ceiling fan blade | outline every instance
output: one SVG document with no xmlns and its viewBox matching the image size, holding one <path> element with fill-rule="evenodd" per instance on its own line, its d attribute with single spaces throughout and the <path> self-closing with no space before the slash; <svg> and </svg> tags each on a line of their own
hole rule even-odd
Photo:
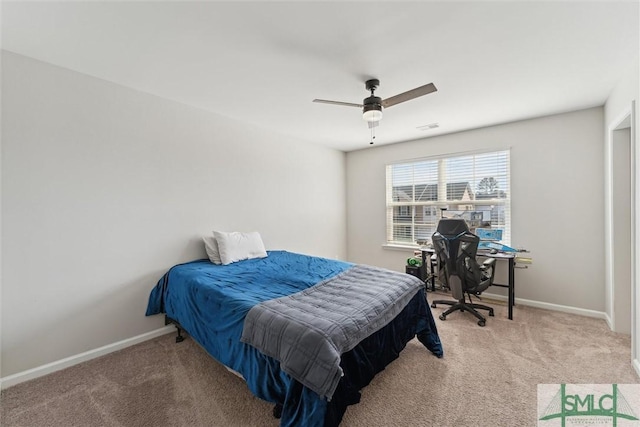
<svg viewBox="0 0 640 427">
<path fill-rule="evenodd" d="M 337 105 L 355 107 L 362 108 L 363 106 L 362 104 L 358 104 L 345 102 L 326 100 L 320 99 L 314 99 L 313 102 L 319 103 L 323 103 Z"/>
<path fill-rule="evenodd" d="M 437 89 L 433 83 L 429 83 L 429 84 L 413 89 L 397 95 L 393 96 L 382 101 L 382 106 L 386 108 L 397 104 L 403 102 L 414 99 L 421 96 L 437 91 Z"/>
</svg>

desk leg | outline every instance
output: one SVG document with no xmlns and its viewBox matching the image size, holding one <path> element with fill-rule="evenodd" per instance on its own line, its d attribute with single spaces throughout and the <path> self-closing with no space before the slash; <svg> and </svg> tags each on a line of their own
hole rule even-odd
<svg viewBox="0 0 640 427">
<path fill-rule="evenodd" d="M 515 259 L 510 257 L 509 261 L 508 282 L 508 316 L 509 320 L 513 320 L 513 307 L 515 304 L 514 276 L 515 264 Z"/>
<path fill-rule="evenodd" d="M 428 259 L 430 271 L 431 291 L 435 291 L 435 276 L 434 263 L 433 265 L 430 255 Z"/>
<path fill-rule="evenodd" d="M 431 283 L 431 291 L 435 291 L 435 279 L 433 265 L 431 261 L 431 255 L 423 250 L 421 254 L 422 260 L 422 264 L 424 271 L 428 273 L 428 279 Z"/>
</svg>

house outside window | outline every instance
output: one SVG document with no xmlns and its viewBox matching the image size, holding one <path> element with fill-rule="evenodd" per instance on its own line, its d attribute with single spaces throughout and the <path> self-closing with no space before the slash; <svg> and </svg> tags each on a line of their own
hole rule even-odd
<svg viewBox="0 0 640 427">
<path fill-rule="evenodd" d="M 411 160 L 386 166 L 387 244 L 421 244 L 430 240 L 441 217 L 461 217 L 466 220 L 473 232 L 477 227 L 503 229 L 503 244 L 510 244 L 511 231 L 510 226 L 510 154 L 508 150 L 491 152 L 464 154 L 460 155 Z"/>
</svg>

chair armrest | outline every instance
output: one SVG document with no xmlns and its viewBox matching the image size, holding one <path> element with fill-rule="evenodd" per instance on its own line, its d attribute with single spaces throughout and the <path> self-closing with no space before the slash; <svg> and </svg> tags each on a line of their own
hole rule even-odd
<svg viewBox="0 0 640 427">
<path fill-rule="evenodd" d="M 496 259 L 494 258 L 487 258 L 482 264 L 480 267 L 482 269 L 486 269 L 495 265 Z"/>
<path fill-rule="evenodd" d="M 482 283 L 488 283 L 489 287 L 493 282 L 494 277 L 495 273 L 495 269 L 496 259 L 494 258 L 487 258 L 479 267 L 479 268 L 483 277 Z"/>
</svg>

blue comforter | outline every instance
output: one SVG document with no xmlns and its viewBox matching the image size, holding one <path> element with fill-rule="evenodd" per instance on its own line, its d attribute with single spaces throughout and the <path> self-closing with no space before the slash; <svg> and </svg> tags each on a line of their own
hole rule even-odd
<svg viewBox="0 0 640 427">
<path fill-rule="evenodd" d="M 281 427 L 337 425 L 347 404 L 354 403 L 359 399 L 358 390 L 366 385 L 375 374 L 384 368 L 415 335 L 437 356 L 442 356 L 442 349 L 431 313 L 426 302 L 424 291 L 419 292 L 396 319 L 372 336 L 362 348 L 356 347 L 342 361 L 351 367 L 345 367 L 345 375 L 332 401 L 328 402 L 307 388 L 302 386 L 281 370 L 278 361 L 263 354 L 252 346 L 240 342 L 245 317 L 250 309 L 258 303 L 301 291 L 353 267 L 350 263 L 280 251 L 270 251 L 267 258 L 247 260 L 225 266 L 215 265 L 204 259 L 172 267 L 151 292 L 146 315 L 164 313 L 177 322 L 218 361 L 243 375 L 250 390 L 257 396 L 270 402 L 283 404 Z M 370 359 L 372 355 L 360 356 L 369 351 L 373 352 L 379 360 L 376 366 L 363 367 L 360 359 Z M 376 347 L 382 346 L 387 354 L 380 355 Z"/>
</svg>

